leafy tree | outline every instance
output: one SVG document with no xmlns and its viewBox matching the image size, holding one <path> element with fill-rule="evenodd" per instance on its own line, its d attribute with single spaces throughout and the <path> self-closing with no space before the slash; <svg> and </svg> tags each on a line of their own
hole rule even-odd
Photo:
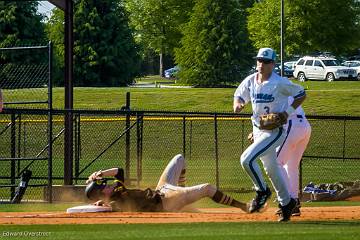
<svg viewBox="0 0 360 240">
<path fill-rule="evenodd" d="M 0 1 L 0 47 L 29 46 L 33 46 L 46 45 L 43 20 L 43 16 L 37 13 L 37 2 L 17 1 Z M 35 86 L 37 87 L 42 84 L 41 80 L 37 82 L 31 77 L 35 74 L 38 74 L 40 64 L 46 64 L 48 59 L 46 51 L 39 49 L 33 50 L 11 51 L 0 51 L 0 84 L 1 88 L 16 88 L 28 86 Z"/>
<path fill-rule="evenodd" d="M 43 44 L 45 39 L 44 29 L 44 25 L 42 22 L 43 16 L 37 13 L 38 2 L 32 1 L 0 1 L 0 47 L 20 46 L 29 45 L 36 45 Z"/>
<path fill-rule="evenodd" d="M 136 46 L 133 40 L 132 33 L 128 25 L 128 19 L 120 0 L 80 0 L 77 5 L 75 12 L 75 30 L 74 34 L 76 39 L 74 44 L 75 62 L 77 66 L 75 70 L 75 75 L 78 79 L 78 84 L 82 86 L 88 85 L 97 86 L 123 86 L 132 82 L 137 72 L 139 64 L 136 50 Z"/>
<path fill-rule="evenodd" d="M 132 82 L 138 72 L 140 59 L 137 53 L 137 46 L 134 41 L 131 30 L 128 25 L 128 18 L 121 0 L 77 0 L 74 6 L 74 64 L 74 73 L 75 85 L 80 86 L 124 86 Z M 64 49 L 63 44 L 63 14 L 55 10 L 48 23 L 48 32 L 49 38 L 53 41 L 56 48 L 55 52 L 59 58 L 58 63 L 63 64 Z"/>
<path fill-rule="evenodd" d="M 179 46 L 179 43 L 182 36 L 180 26 L 188 21 L 193 5 L 193 0 L 181 0 L 183 1 L 175 0 L 126 0 L 126 7 L 130 14 L 130 20 L 136 34 L 136 40 L 143 48 L 144 57 L 150 52 L 154 52 L 159 55 L 159 72 L 161 76 L 163 74 L 164 55 L 172 55 L 174 48 Z"/>
<path fill-rule="evenodd" d="M 181 41 L 181 47 L 176 50 L 176 61 L 180 66 L 179 78 L 183 82 L 189 84 L 205 87 L 212 87 L 242 80 L 251 60 L 249 53 L 251 49 L 248 39 L 246 27 L 246 14 L 244 8 L 238 0 L 225 0 L 221 1 L 215 0 L 200 0 L 195 3 L 194 11 L 188 24 L 184 26 L 183 37 Z"/>
<path fill-rule="evenodd" d="M 354 20 L 359 18 L 360 14 L 359 1 L 355 0 L 344 0 L 340 1 L 334 0 L 315 0 L 311 1 L 293 0 L 285 0 L 284 10 L 285 20 L 285 53 L 289 55 L 294 54 L 304 54 L 318 50 L 323 51 L 330 51 L 336 54 L 340 54 L 359 47 L 360 30 L 359 21 Z M 249 10 L 248 27 L 250 38 L 257 48 L 268 46 L 279 50 L 280 46 L 280 0 L 267 0 L 255 3 L 253 7 Z"/>
<path fill-rule="evenodd" d="M 65 57 L 64 34 L 64 14 L 63 10 L 57 8 L 53 8 L 51 16 L 47 23 L 46 21 L 46 26 L 45 30 L 48 37 L 52 41 L 53 47 L 53 81 L 54 85 L 60 86 L 64 86 L 64 77 Z"/>
</svg>

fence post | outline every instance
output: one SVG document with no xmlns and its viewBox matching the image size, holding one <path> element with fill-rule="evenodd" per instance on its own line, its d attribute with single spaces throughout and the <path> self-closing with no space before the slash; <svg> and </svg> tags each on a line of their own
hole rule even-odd
<svg viewBox="0 0 360 240">
<path fill-rule="evenodd" d="M 219 166 L 218 149 L 218 129 L 217 114 L 215 114 L 214 117 L 214 128 L 215 136 L 214 134 L 215 151 L 215 156 L 216 178 L 216 187 L 219 188 Z"/>
<path fill-rule="evenodd" d="M 52 165 L 53 147 L 52 139 L 53 131 L 53 127 L 52 118 L 53 120 L 52 111 L 52 107 L 48 113 L 48 152 L 47 150 L 48 156 L 48 188 L 47 186 L 48 192 L 47 192 L 49 201 L 51 204 L 53 199 L 52 182 L 53 177 L 52 174 Z"/>
<path fill-rule="evenodd" d="M 48 69 L 48 153 L 48 188 L 47 186 L 48 192 L 48 198 L 50 203 L 52 203 L 53 198 L 52 183 L 52 168 L 53 146 L 52 142 L 53 134 L 53 107 L 52 76 L 52 54 L 53 54 L 51 41 L 49 41 L 48 46 L 48 60 L 49 64 Z"/>
<path fill-rule="evenodd" d="M 142 139 L 143 133 L 142 135 L 143 125 L 143 114 L 138 115 L 138 113 L 136 114 L 137 128 L 137 187 L 140 187 L 140 182 L 142 179 Z"/>
<path fill-rule="evenodd" d="M 190 122 L 190 126 L 189 141 L 189 153 L 190 157 L 188 158 L 190 161 L 192 154 L 192 125 L 193 121 L 191 119 Z"/>
<path fill-rule="evenodd" d="M 73 115 L 71 111 L 73 108 L 73 44 L 73 8 L 74 4 L 73 1 L 65 1 L 65 12 L 64 10 L 65 18 L 65 80 L 64 84 L 65 92 L 65 108 L 66 110 L 64 118 L 65 123 L 64 146 L 64 185 L 73 185 Z"/>
<path fill-rule="evenodd" d="M 125 143 L 126 141 L 125 152 L 125 180 L 129 185 L 130 181 L 130 136 L 131 138 L 129 127 L 130 129 L 130 92 L 127 92 L 126 95 L 126 118 L 126 129 L 128 129 L 127 133 L 126 131 Z"/>
<path fill-rule="evenodd" d="M 186 116 L 183 116 L 183 155 L 186 160 Z"/>
<path fill-rule="evenodd" d="M 81 142 L 81 138 L 80 129 L 81 124 L 80 121 L 80 115 L 76 115 L 75 118 L 75 150 L 74 148 L 75 152 L 75 181 L 76 185 L 78 180 L 79 180 L 80 162 Z"/>
<path fill-rule="evenodd" d="M 17 157 L 21 158 L 21 145 L 22 147 L 21 140 L 21 130 L 22 126 L 21 115 L 19 115 L 18 118 L 18 132 L 17 143 L 18 141 L 17 148 Z M 21 165 L 20 162 L 22 161 L 18 160 L 17 161 L 17 175 L 19 176 L 21 169 L 20 170 Z"/>
<path fill-rule="evenodd" d="M 12 113 L 11 116 L 11 135 L 10 133 L 11 141 L 11 148 L 10 150 L 11 158 L 16 158 L 16 118 L 15 113 Z M 15 160 L 11 160 L 10 165 L 11 163 L 11 185 L 15 185 L 16 172 L 16 164 Z M 16 187 L 12 186 L 10 192 L 11 190 L 11 196 L 10 201 L 14 196 L 15 192 L 15 188 Z"/>
<path fill-rule="evenodd" d="M 245 122 L 243 118 L 241 121 L 242 130 L 241 128 L 242 136 L 241 140 L 242 138 L 241 145 L 241 152 L 240 152 L 241 154 L 244 150 L 244 141 L 245 143 L 244 138 L 245 133 L 244 130 L 245 132 L 244 127 L 245 129 L 244 122 Z"/>
</svg>

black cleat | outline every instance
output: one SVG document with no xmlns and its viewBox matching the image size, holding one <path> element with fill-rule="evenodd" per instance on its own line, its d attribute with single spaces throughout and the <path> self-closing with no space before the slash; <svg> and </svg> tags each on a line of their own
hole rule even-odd
<svg viewBox="0 0 360 240">
<path fill-rule="evenodd" d="M 269 188 L 268 188 L 264 191 L 256 191 L 256 197 L 250 202 L 249 207 L 249 213 L 259 212 L 265 205 L 265 204 L 270 197 L 271 197 L 271 192 Z"/>
<path fill-rule="evenodd" d="M 296 200 L 296 205 L 292 212 L 292 216 L 300 216 L 301 214 L 300 208 L 301 208 L 300 200 L 298 198 L 294 200 Z"/>
<path fill-rule="evenodd" d="M 296 200 L 296 205 L 292 212 L 292 216 L 299 216 L 301 215 L 301 211 L 300 210 L 301 206 L 300 202 L 298 198 L 294 199 Z M 282 211 L 279 205 L 279 208 L 275 211 L 275 215 L 281 216 L 282 215 Z"/>
<path fill-rule="evenodd" d="M 297 203 L 295 199 L 291 198 L 289 203 L 287 205 L 283 206 L 279 206 L 281 210 L 281 214 L 278 220 L 280 222 L 285 222 L 290 220 L 291 216 L 293 211 L 296 206 Z"/>
</svg>

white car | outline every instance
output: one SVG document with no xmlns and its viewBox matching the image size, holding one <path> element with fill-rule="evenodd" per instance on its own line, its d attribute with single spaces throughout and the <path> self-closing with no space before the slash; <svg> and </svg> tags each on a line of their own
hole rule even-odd
<svg viewBox="0 0 360 240">
<path fill-rule="evenodd" d="M 340 79 L 357 79 L 357 74 L 356 69 L 344 66 L 340 66 L 335 58 L 325 57 L 320 57 L 306 56 L 301 58 L 297 61 L 295 69 L 293 74 L 295 78 L 296 78 L 300 81 L 306 81 L 307 79 L 322 80 L 332 81 Z"/>
<path fill-rule="evenodd" d="M 354 68 L 357 72 L 357 79 L 360 80 L 360 61 L 354 60 L 352 61 L 346 61 L 343 63 L 342 64 L 342 65 L 347 67 Z"/>
</svg>

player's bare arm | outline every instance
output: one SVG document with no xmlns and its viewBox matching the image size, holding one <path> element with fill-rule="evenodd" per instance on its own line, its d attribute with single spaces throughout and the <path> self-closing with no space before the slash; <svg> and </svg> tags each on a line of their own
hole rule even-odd
<svg viewBox="0 0 360 240">
<path fill-rule="evenodd" d="M 303 96 L 299 98 L 293 100 L 295 101 L 290 105 L 295 109 L 298 108 L 304 101 L 306 99 L 306 95 Z"/>
<path fill-rule="evenodd" d="M 244 103 L 239 99 L 238 98 L 234 98 L 233 107 L 233 109 L 234 113 L 238 113 L 241 112 L 244 107 Z"/>
<path fill-rule="evenodd" d="M 110 168 L 112 169 L 102 170 L 98 171 L 91 174 L 86 182 L 86 183 L 90 183 L 90 182 L 95 180 L 98 179 L 105 177 L 112 177 L 116 176 L 118 172 L 118 168 Z"/>
</svg>

